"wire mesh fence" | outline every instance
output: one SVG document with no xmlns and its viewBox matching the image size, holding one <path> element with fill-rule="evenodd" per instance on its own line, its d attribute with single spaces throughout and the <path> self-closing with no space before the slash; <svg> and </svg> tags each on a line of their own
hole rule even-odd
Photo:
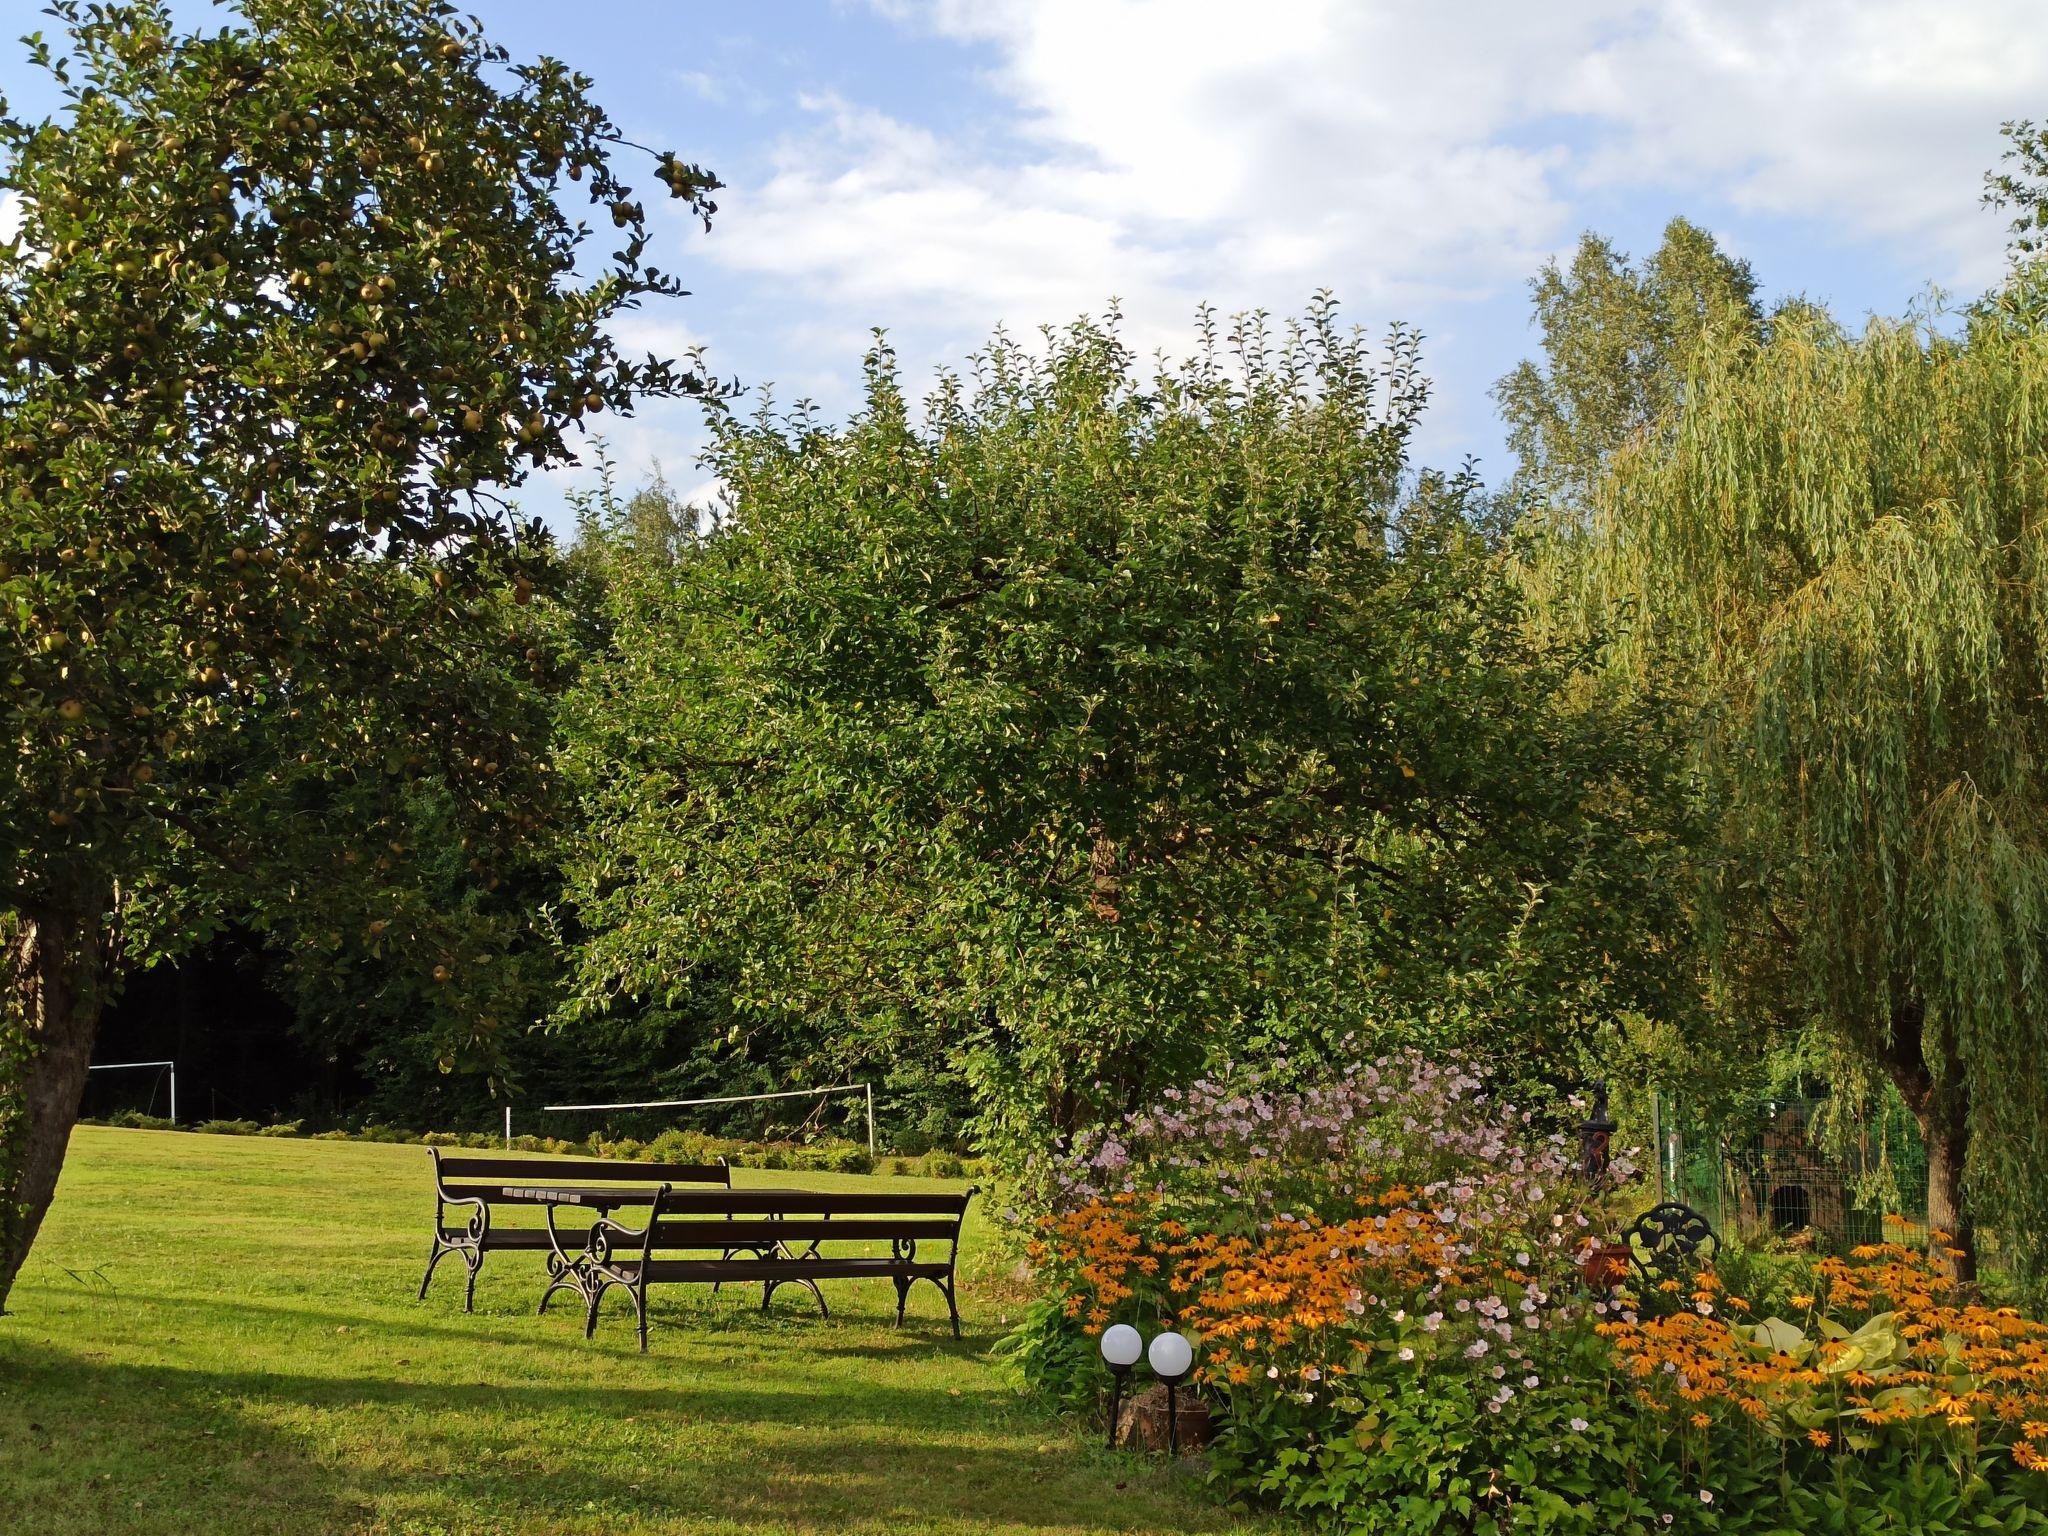
<svg viewBox="0 0 2048 1536">
<path fill-rule="evenodd" d="M 1786 1238 L 1835 1251 L 1886 1240 L 1917 1244 L 1926 1240 L 1926 1153 L 1915 1124 L 1897 1109 L 1851 1117 L 1827 1100 L 1771 1100 L 1738 1120 L 1712 1125 L 1689 1123 L 1681 1113 L 1666 1117 L 1661 1152 L 1662 1184 L 1669 1195 L 1707 1214 L 1721 1232 L 1746 1239 Z"/>
</svg>

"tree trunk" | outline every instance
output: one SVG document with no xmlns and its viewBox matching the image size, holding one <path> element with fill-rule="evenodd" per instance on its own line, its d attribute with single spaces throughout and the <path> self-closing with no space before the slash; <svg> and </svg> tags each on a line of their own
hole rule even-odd
<svg viewBox="0 0 2048 1536">
<path fill-rule="evenodd" d="M 1962 1283 L 1973 1284 L 1977 1278 L 1976 1235 L 1963 1190 L 1969 1143 L 1968 1103 L 1959 1068 L 1953 1067 L 1939 1083 L 1925 1058 L 1924 1011 L 1918 1003 L 1908 1003 L 1895 1014 L 1886 1053 L 1886 1068 L 1918 1125 L 1927 1154 L 1927 1218 L 1930 1231 L 1929 1254 L 1940 1267 Z"/>
<path fill-rule="evenodd" d="M 15 1080 L 0 1082 L 0 1314 L 53 1196 L 71 1130 L 76 1120 L 104 1002 L 102 933 L 97 919 L 42 911 L 20 914 L 8 938 L 5 981 L 12 994 L 5 1000 L 26 1049 L 0 1057 L 0 1069 Z"/>
<path fill-rule="evenodd" d="M 1921 1116 L 1920 1121 L 1929 1159 L 1927 1205 L 1931 1253 L 1963 1283 L 1974 1283 L 1977 1278 L 1976 1238 L 1973 1223 L 1963 1199 L 1962 1185 L 1968 1147 L 1968 1127 L 1963 1123 L 1946 1124 Z"/>
</svg>

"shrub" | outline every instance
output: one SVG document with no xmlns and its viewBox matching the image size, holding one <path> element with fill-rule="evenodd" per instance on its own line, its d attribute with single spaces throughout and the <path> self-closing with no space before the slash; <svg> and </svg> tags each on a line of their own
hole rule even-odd
<svg viewBox="0 0 2048 1536">
<path fill-rule="evenodd" d="M 245 1119 L 210 1119 L 197 1124 L 196 1131 L 203 1134 L 247 1136 L 259 1134 L 263 1128 L 256 1121 Z"/>
<path fill-rule="evenodd" d="M 826 1147 L 823 1154 L 823 1166 L 829 1171 L 850 1174 L 863 1175 L 871 1173 L 874 1168 L 874 1157 L 863 1147 L 849 1144 Z"/>
<path fill-rule="evenodd" d="M 171 1130 L 180 1128 L 168 1119 L 149 1115 L 136 1111 L 120 1111 L 103 1123 L 116 1127 L 161 1130 Z"/>
<path fill-rule="evenodd" d="M 713 1162 L 718 1154 L 718 1145 L 710 1138 L 701 1133 L 675 1129 L 661 1131 L 648 1145 L 648 1154 L 652 1160 L 663 1162 L 704 1164 Z"/>
<path fill-rule="evenodd" d="M 282 1138 L 291 1138 L 300 1136 L 303 1123 L 302 1119 L 284 1122 L 278 1122 L 261 1128 L 258 1134 L 265 1137 Z"/>
<path fill-rule="evenodd" d="M 459 1147 L 465 1144 L 463 1137 L 455 1134 L 435 1132 L 427 1132 L 420 1137 L 421 1144 L 432 1147 Z"/>
</svg>

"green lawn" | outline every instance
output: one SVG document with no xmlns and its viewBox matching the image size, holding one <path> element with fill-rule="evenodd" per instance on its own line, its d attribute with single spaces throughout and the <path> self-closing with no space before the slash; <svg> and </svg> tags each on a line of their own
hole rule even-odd
<svg viewBox="0 0 2048 1536">
<path fill-rule="evenodd" d="M 747 1295 L 677 1286 L 656 1294 L 651 1355 L 638 1354 L 627 1301 L 613 1296 L 592 1343 L 572 1302 L 538 1318 L 539 1256 L 498 1253 L 484 1267 L 474 1316 L 460 1312 L 461 1269 L 444 1261 L 428 1301 L 414 1302 L 431 1206 L 426 1152 L 416 1147 L 224 1137 L 80 1127 L 52 1214 L 0 1326 L 0 1510 L 40 1536 L 182 1533 L 632 1533 L 1217 1531 L 1241 1528 L 1206 1502 L 1187 1474 L 1104 1451 L 1023 1401 L 988 1355 L 1017 1299 L 987 1238 L 996 1213 L 980 1203 L 970 1212 L 962 1288 L 966 1339 L 952 1341 L 935 1290 L 917 1287 L 909 1326 L 897 1332 L 887 1283 L 827 1283 L 834 1319 L 821 1323 L 800 1288 L 783 1290 L 765 1319 Z M 741 1170 L 735 1181 L 846 1187 L 875 1181 Z"/>
</svg>

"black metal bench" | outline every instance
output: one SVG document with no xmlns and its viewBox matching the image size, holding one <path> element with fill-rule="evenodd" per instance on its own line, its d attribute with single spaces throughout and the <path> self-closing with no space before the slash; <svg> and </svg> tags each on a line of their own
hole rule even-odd
<svg viewBox="0 0 2048 1536">
<path fill-rule="evenodd" d="M 651 1208 L 646 1227 L 637 1231 L 603 1216 L 592 1224 L 582 1269 L 586 1308 L 586 1337 L 593 1336 L 602 1297 L 612 1288 L 624 1289 L 634 1301 L 641 1350 L 647 1347 L 647 1289 L 650 1284 L 761 1282 L 763 1312 L 780 1285 L 799 1284 L 811 1290 L 823 1316 L 829 1316 L 820 1280 L 868 1278 L 891 1279 L 897 1293 L 897 1326 L 902 1325 L 909 1292 L 917 1280 L 929 1281 L 946 1297 L 953 1336 L 961 1336 L 955 1282 L 959 1233 L 976 1188 L 957 1194 L 799 1191 L 793 1190 L 664 1191 Z M 943 1258 L 919 1256 L 919 1243 L 947 1245 Z"/>
<path fill-rule="evenodd" d="M 580 1204 L 601 1218 L 615 1208 L 654 1204 L 660 1192 L 678 1184 L 730 1187 L 730 1170 L 723 1159 L 709 1166 L 622 1161 L 486 1155 L 442 1156 L 439 1148 L 431 1148 L 436 1204 L 432 1251 L 417 1295 L 424 1300 L 437 1264 L 450 1254 L 459 1255 L 467 1270 L 464 1311 L 472 1311 L 476 1278 L 488 1251 L 539 1252 L 546 1257 L 550 1284 L 541 1304 L 559 1287 L 582 1289 L 566 1273 L 573 1258 L 564 1241 L 579 1247 L 588 1240 L 586 1232 L 561 1232 L 554 1223 L 558 1201 L 536 1198 L 529 1186 L 541 1181 L 582 1186 Z M 521 1207 L 545 1211 L 545 1225 L 511 1226 L 494 1220 L 494 1210 Z M 467 1219 L 460 1226 L 449 1223 L 450 1207 L 468 1208 Z"/>
<path fill-rule="evenodd" d="M 1655 1283 L 1667 1279 L 1682 1279 L 1701 1264 L 1711 1262 L 1720 1247 L 1720 1238 L 1706 1217 L 1683 1202 L 1665 1201 L 1640 1214 L 1623 1235 L 1631 1264 L 1645 1281 Z"/>
</svg>

